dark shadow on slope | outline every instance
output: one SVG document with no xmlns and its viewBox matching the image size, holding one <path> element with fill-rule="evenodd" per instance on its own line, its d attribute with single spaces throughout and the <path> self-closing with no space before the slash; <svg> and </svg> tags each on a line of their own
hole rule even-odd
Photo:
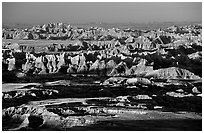
<svg viewBox="0 0 204 133">
<path fill-rule="evenodd" d="M 78 130 L 85 131 L 201 131 L 202 129 L 202 120 L 197 120 L 183 119 L 179 119 L 177 120 L 119 120 L 103 121 L 99 122 L 96 124 L 85 127 L 74 127 L 69 130 L 80 131 Z"/>
</svg>

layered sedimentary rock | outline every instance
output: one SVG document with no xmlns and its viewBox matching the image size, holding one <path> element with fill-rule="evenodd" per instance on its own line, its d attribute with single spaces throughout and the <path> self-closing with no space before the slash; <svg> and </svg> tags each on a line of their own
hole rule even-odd
<svg viewBox="0 0 204 133">
<path fill-rule="evenodd" d="M 169 67 L 171 68 L 167 68 L 155 70 L 146 74 L 145 76 L 148 77 L 153 77 L 157 79 L 200 79 L 200 77 L 189 71 L 185 69 L 174 67 Z"/>
<path fill-rule="evenodd" d="M 189 79 L 200 78 L 190 73 L 201 76 L 200 72 L 201 72 L 202 55 L 201 36 L 200 38 L 201 26 L 170 27 L 165 30 L 150 31 L 146 32 L 130 30 L 126 29 L 122 30 L 118 29 L 106 29 L 94 27 L 87 29 L 77 28 L 61 23 L 51 23 L 47 25 L 33 27 L 32 29 L 27 29 L 20 31 L 16 30 L 14 33 L 10 31 L 13 36 L 20 39 L 39 39 L 39 35 L 50 33 L 49 36 L 56 35 L 55 39 L 62 39 L 65 35 L 67 39 L 78 39 L 78 40 L 69 45 L 61 44 L 51 44 L 43 48 L 45 53 L 36 53 L 37 47 L 16 44 L 4 44 L 5 51 L 3 54 L 3 61 L 5 68 L 10 71 L 13 70 L 20 70 L 21 72 L 37 74 L 52 73 L 58 73 L 62 68 L 67 69 L 67 73 L 87 73 L 85 74 L 93 73 L 108 76 L 142 76 L 151 77 L 151 75 L 156 78 L 185 78 Z M 100 40 L 99 36 L 110 36 L 110 39 Z M 7 36 L 8 31 L 4 29 L 3 32 L 3 36 Z M 23 56 L 19 58 L 17 53 L 21 53 Z M 10 59 L 9 55 L 14 57 Z M 68 33 L 72 33 L 69 36 Z M 179 35 L 175 33 L 181 33 Z M 86 51 L 81 52 L 82 50 Z"/>
</svg>

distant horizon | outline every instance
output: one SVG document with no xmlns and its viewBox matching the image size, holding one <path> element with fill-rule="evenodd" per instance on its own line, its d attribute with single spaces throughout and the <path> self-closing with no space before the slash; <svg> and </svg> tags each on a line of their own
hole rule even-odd
<svg viewBox="0 0 204 133">
<path fill-rule="evenodd" d="M 55 22 L 39 23 L 22 23 L 24 22 L 18 23 L 18 22 L 16 23 L 12 22 L 8 23 L 2 22 L 2 24 L 22 24 L 31 25 L 38 24 L 36 25 L 41 24 L 57 23 L 72 24 L 101 24 L 99 23 L 104 24 L 149 24 L 164 23 L 201 23 L 202 25 L 202 20 L 200 21 L 163 21 L 155 22 L 157 21 L 142 22 L 90 22 L 92 21 L 88 22 L 69 22 L 71 23 L 67 22 Z"/>
<path fill-rule="evenodd" d="M 85 23 L 64 23 L 76 27 L 81 28 L 85 28 L 95 27 L 99 27 L 107 29 L 115 28 L 124 29 L 128 28 L 136 30 L 146 30 L 161 29 L 165 29 L 174 25 L 181 27 L 181 26 L 194 25 L 202 25 L 202 22 L 193 22 L 187 21 L 189 22 L 156 22 L 138 23 L 129 22 L 127 23 L 105 23 L 105 22 L 100 24 L 100 23 L 89 22 Z M 47 24 L 49 23 L 35 24 L 17 24 L 19 23 L 7 24 L 8 23 L 4 24 L 3 22 L 2 28 L 11 29 L 17 28 L 18 29 L 25 29 L 34 27 L 38 25 L 42 26 L 43 24 Z"/>
</svg>

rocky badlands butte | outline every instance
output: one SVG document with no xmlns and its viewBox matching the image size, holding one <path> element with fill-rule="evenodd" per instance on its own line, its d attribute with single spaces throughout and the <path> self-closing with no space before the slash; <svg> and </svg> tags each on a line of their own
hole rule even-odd
<svg viewBox="0 0 204 133">
<path fill-rule="evenodd" d="M 116 130 L 180 130 L 196 131 L 202 130 L 202 24 L 182 26 L 173 26 L 166 28 L 159 29 L 143 30 L 128 28 L 122 28 L 78 27 L 62 23 L 50 23 L 23 29 L 17 28 L 3 28 L 2 33 L 2 127 L 4 131 L 11 130 L 41 131 L 52 130 L 107 130 L 111 131 Z"/>
</svg>

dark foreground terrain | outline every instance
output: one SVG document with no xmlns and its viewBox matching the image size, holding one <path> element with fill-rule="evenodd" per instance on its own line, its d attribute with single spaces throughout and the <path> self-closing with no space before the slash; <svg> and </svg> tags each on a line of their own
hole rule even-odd
<svg viewBox="0 0 204 133">
<path fill-rule="evenodd" d="M 40 78 L 42 82 L 34 83 L 11 83 L 3 84 L 3 130 L 99 130 L 168 130 L 172 130 L 193 131 L 202 130 L 202 100 L 201 95 L 187 92 L 179 92 L 178 86 L 159 87 L 155 85 L 147 86 L 113 86 L 101 85 L 106 78 L 92 76 L 86 77 L 81 76 L 73 77 L 70 75 L 60 75 L 64 80 L 60 79 L 60 76 L 54 75 L 54 76 L 59 78 L 60 80 L 45 78 L 45 77 Z M 37 76 L 36 79 L 32 77 L 32 80 L 37 80 Z M 46 82 L 46 80 L 50 80 L 50 82 Z"/>
</svg>

